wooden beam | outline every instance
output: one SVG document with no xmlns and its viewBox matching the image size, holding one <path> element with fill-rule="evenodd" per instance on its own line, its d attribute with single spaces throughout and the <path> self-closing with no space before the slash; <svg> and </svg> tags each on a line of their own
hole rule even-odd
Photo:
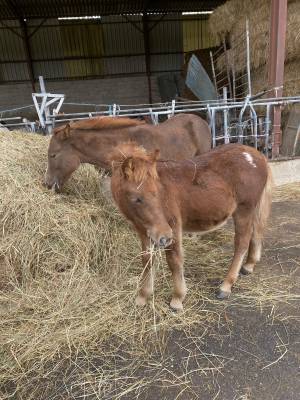
<svg viewBox="0 0 300 400">
<path fill-rule="evenodd" d="M 287 0 L 271 0 L 270 39 L 268 73 L 269 87 L 275 89 L 270 93 L 270 97 L 281 97 L 283 92 L 284 74 L 285 47 L 287 19 Z M 274 106 L 273 113 L 273 135 L 272 158 L 278 157 L 281 143 L 282 142 L 281 119 L 281 106 Z"/>
</svg>

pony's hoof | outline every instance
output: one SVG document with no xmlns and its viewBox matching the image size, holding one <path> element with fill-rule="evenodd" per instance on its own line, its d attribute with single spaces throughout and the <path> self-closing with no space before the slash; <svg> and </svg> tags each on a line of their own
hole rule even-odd
<svg viewBox="0 0 300 400">
<path fill-rule="evenodd" d="M 137 296 L 135 302 L 136 306 L 141 307 L 145 306 L 147 303 L 147 299 L 145 297 L 141 296 Z"/>
<path fill-rule="evenodd" d="M 218 289 L 216 292 L 216 298 L 220 300 L 224 300 L 229 298 L 231 293 L 232 292 L 223 291 L 222 289 Z"/>
<path fill-rule="evenodd" d="M 244 267 L 243 265 L 240 271 L 241 274 L 244 275 L 249 275 L 253 273 L 253 267 L 252 269 L 248 269 L 246 264 Z"/>
<path fill-rule="evenodd" d="M 172 311 L 177 312 L 183 311 L 183 305 L 181 301 L 177 299 L 172 299 L 170 303 L 170 307 Z"/>
</svg>

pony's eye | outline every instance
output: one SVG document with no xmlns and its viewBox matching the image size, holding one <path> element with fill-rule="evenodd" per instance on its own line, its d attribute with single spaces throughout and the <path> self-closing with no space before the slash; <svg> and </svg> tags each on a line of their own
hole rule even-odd
<svg viewBox="0 0 300 400">
<path fill-rule="evenodd" d="M 56 154 L 50 154 L 50 158 L 55 158 L 56 156 Z"/>
<path fill-rule="evenodd" d="M 135 202 L 138 203 L 142 203 L 143 202 L 142 198 L 139 197 L 135 199 Z"/>
</svg>

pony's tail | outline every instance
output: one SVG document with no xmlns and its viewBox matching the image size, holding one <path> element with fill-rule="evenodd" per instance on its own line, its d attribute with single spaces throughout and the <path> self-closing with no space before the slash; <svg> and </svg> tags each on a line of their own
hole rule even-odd
<svg viewBox="0 0 300 400">
<path fill-rule="evenodd" d="M 267 221 L 270 213 L 272 200 L 273 182 L 273 178 L 271 169 L 268 163 L 267 165 L 267 180 L 260 198 L 255 210 L 254 222 L 254 226 L 253 226 L 255 233 L 258 237 L 262 237 L 267 224 Z"/>
</svg>

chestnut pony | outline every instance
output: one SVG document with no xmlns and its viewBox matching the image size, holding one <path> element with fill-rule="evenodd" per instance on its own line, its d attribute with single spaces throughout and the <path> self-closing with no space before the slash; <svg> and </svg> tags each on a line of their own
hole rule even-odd
<svg viewBox="0 0 300 400">
<path fill-rule="evenodd" d="M 136 300 L 137 304 L 144 305 L 151 294 L 153 286 L 150 259 L 148 249 L 151 243 L 166 249 L 166 259 L 173 276 L 174 290 L 170 306 L 176 310 L 180 310 L 187 291 L 183 271 L 182 231 L 197 231 L 201 233 L 210 232 L 224 225 L 231 215 L 235 226 L 234 255 L 228 273 L 216 294 L 220 300 L 229 297 L 233 285 L 236 281 L 240 271 L 246 274 L 252 273 L 256 263 L 260 260 L 262 237 L 271 205 L 272 178 L 270 169 L 264 156 L 253 148 L 238 144 L 230 144 L 224 145 L 191 160 L 177 161 L 158 161 L 159 151 L 149 153 L 135 144 L 129 143 L 119 146 L 111 156 L 113 166 L 111 184 L 112 194 L 121 211 L 134 226 L 141 239 L 143 254 L 142 259 L 144 267 L 138 296 Z M 245 264 L 242 268 L 243 258 L 249 252 Z"/>
<path fill-rule="evenodd" d="M 148 150 L 160 149 L 162 157 L 175 160 L 179 159 L 190 158 L 210 150 L 211 146 L 211 137 L 208 124 L 198 116 L 190 114 L 179 114 L 156 126 L 134 119 L 119 117 L 99 117 L 75 122 L 55 129 L 48 148 L 48 167 L 45 176 L 45 184 L 50 188 L 60 191 L 73 172 L 79 167 L 80 163 L 91 163 L 108 172 L 110 168 L 110 163 L 107 156 L 117 144 L 129 141 L 134 141 L 143 146 Z"/>
</svg>

